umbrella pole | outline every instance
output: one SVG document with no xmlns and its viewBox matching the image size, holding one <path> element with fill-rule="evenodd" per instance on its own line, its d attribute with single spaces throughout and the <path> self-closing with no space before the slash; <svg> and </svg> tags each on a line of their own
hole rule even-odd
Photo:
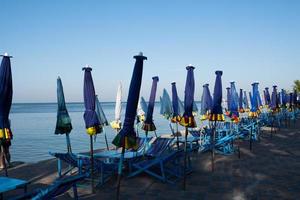
<svg viewBox="0 0 300 200">
<path fill-rule="evenodd" d="M 177 142 L 176 140 L 177 146 L 178 151 L 179 149 L 179 142 L 178 129 L 178 122 L 176 122 L 176 134 Z"/>
<path fill-rule="evenodd" d="M 249 148 L 251 152 L 252 149 L 252 134 L 253 128 L 253 124 L 251 124 L 250 133 L 250 141 L 249 139 L 250 143 Z M 253 120 L 251 120 L 251 123 L 253 123 Z"/>
<path fill-rule="evenodd" d="M 104 126 L 103 128 L 105 139 L 107 150 L 109 150 L 109 147 L 106 133 Z"/>
<path fill-rule="evenodd" d="M 6 157 L 5 159 L 6 155 L 6 154 L 3 146 L 0 144 L 0 153 L 2 161 L 1 159 L 1 161 L 4 167 L 5 172 L 5 176 L 8 177 L 8 172 L 6 162 Z"/>
<path fill-rule="evenodd" d="M 183 186 L 183 190 L 186 190 L 186 176 L 187 160 L 187 139 L 188 131 L 188 127 L 185 127 L 185 137 L 184 150 L 185 154 L 184 155 L 184 173 Z"/>
<path fill-rule="evenodd" d="M 214 172 L 214 165 L 215 149 L 215 142 L 216 126 L 216 121 L 214 121 L 214 125 L 212 127 L 212 148 L 211 167 L 212 172 Z"/>
<path fill-rule="evenodd" d="M 123 142 L 122 140 L 122 151 L 119 163 L 118 170 L 117 186 L 117 194 L 116 192 L 117 196 L 116 199 L 119 200 L 120 198 L 120 186 L 122 175 L 122 168 L 125 150 L 125 136 L 123 140 L 122 138 Z"/>
<path fill-rule="evenodd" d="M 90 151 L 91 167 L 91 190 L 93 194 L 94 192 L 94 175 L 93 177 L 94 169 L 94 163 L 93 148 L 93 139 L 91 134 L 90 137 Z"/>
<path fill-rule="evenodd" d="M 72 153 L 71 145 L 70 140 L 69 133 L 66 133 L 66 136 L 67 148 L 68 153 Z"/>
</svg>

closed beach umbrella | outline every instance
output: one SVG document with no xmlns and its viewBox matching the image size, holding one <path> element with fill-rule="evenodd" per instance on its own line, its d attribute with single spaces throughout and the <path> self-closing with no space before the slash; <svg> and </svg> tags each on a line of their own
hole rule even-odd
<svg viewBox="0 0 300 200">
<path fill-rule="evenodd" d="M 265 105 L 270 105 L 271 101 L 270 92 L 269 94 L 269 89 L 267 86 L 265 89 L 265 101 L 266 99 Z"/>
<path fill-rule="evenodd" d="M 184 150 L 185 154 L 184 161 L 184 175 L 183 188 L 185 191 L 186 183 L 186 174 L 187 154 L 187 143 L 188 127 L 192 128 L 196 127 L 196 123 L 193 114 L 194 94 L 195 88 L 194 73 L 194 69 L 196 69 L 192 66 L 190 65 L 186 67 L 187 71 L 187 75 L 185 88 L 184 105 L 184 113 L 180 121 L 180 124 L 185 127 L 185 141 Z"/>
<path fill-rule="evenodd" d="M 194 74 L 193 70 L 196 69 L 192 66 L 188 66 L 187 68 L 186 66 L 187 71 L 187 75 L 185 88 L 184 105 L 184 112 L 182 117 L 180 121 L 180 123 L 182 126 L 189 127 L 191 128 L 196 127 L 196 123 L 194 119 L 193 113 L 194 95 L 195 85 L 194 78 Z"/>
<path fill-rule="evenodd" d="M 240 89 L 239 98 L 239 112 L 242 113 L 244 112 L 243 99 L 243 89 Z"/>
<path fill-rule="evenodd" d="M 231 102 L 231 92 L 230 94 L 231 90 L 230 92 L 230 87 L 228 87 L 226 88 L 227 94 L 227 110 L 229 111 L 232 109 L 230 108 Z"/>
<path fill-rule="evenodd" d="M 238 122 L 239 113 L 238 110 L 238 96 L 235 85 L 235 82 L 230 82 L 230 91 L 231 97 L 230 106 L 231 110 L 230 111 L 230 115 L 231 119 L 232 119 L 236 122 Z"/>
<path fill-rule="evenodd" d="M 257 117 L 258 113 L 257 114 L 258 106 L 258 83 L 252 83 L 252 97 L 250 97 L 251 107 L 249 114 L 249 117 Z"/>
<path fill-rule="evenodd" d="M 4 165 L 6 176 L 7 176 L 6 160 L 9 164 L 10 160 L 10 156 L 9 151 L 8 149 L 11 144 L 12 137 L 13 137 L 10 126 L 9 118 L 10 108 L 11 108 L 13 91 L 12 84 L 12 78 L 10 56 L 6 53 L 4 53 L 0 68 L 0 149 L 1 147 L 0 152 L 2 155 L 0 162 Z"/>
<path fill-rule="evenodd" d="M 210 121 L 214 122 L 212 129 L 211 142 L 212 146 L 211 155 L 211 163 L 212 171 L 214 171 L 214 151 L 216 127 L 216 122 L 219 121 L 225 121 L 222 109 L 222 82 L 221 77 L 223 73 L 222 71 L 216 71 L 215 74 L 216 74 L 216 78 L 215 83 L 213 97 L 213 105 L 211 113 L 209 119 Z"/>
<path fill-rule="evenodd" d="M 173 113 L 172 103 L 169 95 L 166 89 L 163 89 L 163 95 L 161 101 L 162 113 L 161 113 L 166 119 L 170 119 L 172 117 Z"/>
<path fill-rule="evenodd" d="M 216 76 L 215 85 L 214 87 L 213 100 L 212 110 L 210 116 L 210 121 L 225 121 L 222 109 L 222 82 L 221 77 L 223 73 L 222 71 L 217 71 L 215 72 Z"/>
<path fill-rule="evenodd" d="M 109 149 L 106 133 L 105 128 L 103 127 L 108 126 L 108 121 L 103 110 L 101 105 L 99 101 L 98 95 L 96 95 L 96 111 L 97 115 L 100 125 L 102 128 L 104 132 L 104 134 L 107 150 Z"/>
<path fill-rule="evenodd" d="M 145 121 L 142 127 L 143 131 L 144 129 L 147 137 L 148 131 L 155 131 L 156 129 L 155 124 L 153 122 L 153 114 L 155 101 L 157 88 L 157 84 L 159 80 L 158 76 L 152 77 L 152 79 L 153 79 L 151 91 L 148 104 L 147 113 Z"/>
<path fill-rule="evenodd" d="M 185 111 L 183 103 L 178 96 L 178 100 L 179 110 L 180 116 L 184 116 L 183 115 Z M 180 118 L 181 120 L 181 117 Z"/>
<path fill-rule="evenodd" d="M 276 112 L 278 107 L 277 96 L 277 86 L 275 85 L 274 84 L 272 93 L 271 98 L 271 109 Z"/>
<path fill-rule="evenodd" d="M 115 117 L 114 121 L 111 122 L 111 127 L 117 131 L 118 132 L 121 128 L 121 116 L 122 104 L 121 106 L 122 102 L 121 103 L 122 99 L 122 86 L 121 82 L 120 82 L 117 89 L 116 101 L 115 110 Z"/>
<path fill-rule="evenodd" d="M 249 101 L 248 100 L 246 91 L 244 91 L 244 97 L 243 95 L 244 99 L 243 97 L 244 108 L 246 109 L 247 112 L 249 109 Z"/>
<path fill-rule="evenodd" d="M 71 145 L 69 135 L 72 129 L 71 119 L 67 110 L 65 100 L 62 82 L 60 78 L 61 77 L 58 77 L 57 82 L 57 101 L 58 105 L 57 114 L 57 119 L 55 131 L 55 134 L 66 134 L 67 148 L 68 152 L 72 152 L 71 147 Z"/>
<path fill-rule="evenodd" d="M 200 114 L 202 115 L 202 120 L 204 120 L 208 118 L 208 115 L 210 111 L 212 108 L 212 99 L 209 89 L 209 84 L 204 84 L 203 87 L 203 91 L 201 99 L 201 110 Z"/>
<path fill-rule="evenodd" d="M 282 101 L 281 99 L 282 105 L 283 106 L 281 107 L 286 108 L 287 100 L 287 98 L 286 93 L 284 89 L 282 89 L 281 92 L 281 97 Z"/>
<path fill-rule="evenodd" d="M 176 123 L 180 121 L 181 113 L 180 114 L 179 101 L 178 95 L 177 93 L 176 82 L 172 82 L 171 85 L 172 83 L 172 105 L 173 111 L 172 122 L 176 122 Z"/>
<path fill-rule="evenodd" d="M 257 88 L 257 96 L 258 108 L 262 107 L 263 106 L 261 96 L 259 91 Z M 257 87 L 258 87 L 258 86 L 257 85 Z"/>
<path fill-rule="evenodd" d="M 119 164 L 118 172 L 117 191 L 117 199 L 119 199 L 120 185 L 121 178 L 122 174 L 122 167 L 125 149 L 127 149 L 136 147 L 136 133 L 134 129 L 134 124 L 137 112 L 137 108 L 139 100 L 139 97 L 142 80 L 143 67 L 143 63 L 147 58 L 141 53 L 133 58 L 136 59 L 131 80 L 128 95 L 126 109 L 125 113 L 124 124 L 122 128 L 118 134 L 114 139 L 112 143 L 118 147 L 122 147 L 122 153 L 121 158 Z"/>
<path fill-rule="evenodd" d="M 160 106 L 161 104 L 160 110 L 160 114 L 163 115 L 164 111 L 164 102 L 162 97 L 160 95 Z"/>
<path fill-rule="evenodd" d="M 91 138 L 97 134 L 102 132 L 102 128 L 101 126 L 95 110 L 95 99 L 96 101 L 95 95 L 95 91 L 91 72 L 92 70 L 93 69 L 88 66 L 87 66 L 83 68 L 84 74 L 84 92 L 83 90 L 84 96 L 84 103 L 85 107 L 84 118 L 86 129 L 87 134 L 90 136 L 90 148 L 91 166 L 91 170 L 92 182 L 91 186 L 92 188 L 92 192 L 94 192 L 94 185 L 93 172 L 94 168 L 93 147 L 93 138 Z"/>
</svg>

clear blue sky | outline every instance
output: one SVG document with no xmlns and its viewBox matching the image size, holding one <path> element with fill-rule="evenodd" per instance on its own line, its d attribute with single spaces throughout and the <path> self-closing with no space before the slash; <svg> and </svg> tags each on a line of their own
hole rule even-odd
<svg viewBox="0 0 300 200">
<path fill-rule="evenodd" d="M 127 92 L 134 62 L 133 56 L 142 50 L 148 58 L 144 66 L 143 82 L 141 94 L 148 100 L 152 78 L 155 74 L 160 77 L 158 88 L 158 96 L 162 93 L 162 88 L 167 88 L 170 94 L 170 83 L 176 80 L 182 100 L 186 73 L 185 66 L 191 63 L 196 67 L 195 71 L 196 91 L 195 96 L 196 100 L 200 100 L 202 92 L 202 84 L 209 83 L 212 92 L 215 78 L 214 71 L 218 69 L 223 70 L 223 88 L 229 85 L 229 81 L 235 80 L 238 88 L 250 89 L 250 84 L 254 81 L 260 81 L 260 88 L 276 84 L 281 88 L 291 89 L 293 79 L 300 79 L 300 1 L 279 1 L 275 0 L 265 1 L 232 1 L 228 0 L 208 1 L 77 1 L 58 0 L 50 1 L 29 0 L 25 1 L 9 0 L 2 0 L 0 6 L 0 52 L 7 52 L 14 56 L 12 63 L 14 90 L 14 102 L 56 102 L 56 79 L 58 75 L 62 78 L 67 101 L 83 101 L 83 73 L 80 69 L 86 64 L 90 64 L 93 68 L 93 76 L 96 89 L 102 102 L 114 100 L 118 82 L 123 81 L 124 93 L 123 99 L 127 100 Z"/>
</svg>

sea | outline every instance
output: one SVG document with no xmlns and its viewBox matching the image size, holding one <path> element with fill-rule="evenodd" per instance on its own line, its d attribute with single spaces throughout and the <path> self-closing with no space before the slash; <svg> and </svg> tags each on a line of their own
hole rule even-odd
<svg viewBox="0 0 300 200">
<path fill-rule="evenodd" d="M 13 134 L 12 144 L 10 148 L 11 156 L 12 161 L 19 161 L 32 163 L 51 158 L 50 152 L 67 152 L 66 137 L 65 135 L 56 135 L 54 134 L 56 122 L 57 108 L 57 103 L 16 103 L 12 105 L 10 115 L 11 127 Z M 71 131 L 70 136 L 72 152 L 76 153 L 89 151 L 90 145 L 90 140 L 89 136 L 86 132 L 83 116 L 84 110 L 84 103 L 67 103 L 67 108 L 72 121 L 73 130 Z M 155 103 L 153 116 L 154 122 L 157 128 L 156 134 L 159 135 L 171 133 L 169 125 L 169 121 L 159 114 L 160 108 L 160 102 Z M 111 142 L 117 133 L 109 126 L 105 126 L 103 133 L 97 135 L 94 144 L 94 149 L 100 149 L 106 147 L 105 139 L 104 135 L 106 134 L 108 140 L 109 146 L 113 146 Z M 114 116 L 115 102 L 102 102 L 101 105 L 109 122 L 114 120 Z M 122 103 L 122 122 L 124 119 L 126 103 Z M 138 130 L 139 136 L 144 136 L 144 131 Z M 149 136 L 155 136 L 154 132 L 149 132 Z"/>
</svg>

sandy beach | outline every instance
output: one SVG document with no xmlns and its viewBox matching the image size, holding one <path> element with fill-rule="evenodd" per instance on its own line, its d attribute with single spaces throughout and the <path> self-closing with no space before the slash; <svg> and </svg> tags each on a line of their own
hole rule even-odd
<svg viewBox="0 0 300 200">
<path fill-rule="evenodd" d="M 254 143 L 253 150 L 249 151 L 249 141 L 242 141 L 241 158 L 239 159 L 237 155 L 224 156 L 220 155 L 216 156 L 215 172 L 212 173 L 210 169 L 210 153 L 195 153 L 192 157 L 192 162 L 194 170 L 187 178 L 187 187 L 186 191 L 182 191 L 182 182 L 180 181 L 173 185 L 160 182 L 144 174 L 133 178 L 127 178 L 123 179 L 121 187 L 121 199 L 298 199 L 300 195 L 300 187 L 299 183 L 300 171 L 300 120 L 294 126 L 293 122 L 290 127 L 280 129 L 271 139 L 269 128 L 264 128 L 261 136 L 261 140 Z M 9 176 L 27 180 L 31 182 L 28 188 L 30 191 L 36 188 L 46 187 L 57 177 L 56 168 L 56 159 L 50 159 L 33 164 L 21 163 L 15 162 L 9 170 Z M 116 177 L 114 177 L 103 186 L 97 189 L 95 194 L 91 194 L 89 188 L 85 188 L 79 187 L 79 195 L 80 199 L 116 199 L 115 190 Z M 22 189 L 11 192 L 5 193 L 4 199 L 8 199 L 15 195 L 22 194 Z M 72 199 L 72 190 L 62 196 L 58 199 Z M 3 172 L 1 172 L 0 176 L 4 176 Z"/>
</svg>

